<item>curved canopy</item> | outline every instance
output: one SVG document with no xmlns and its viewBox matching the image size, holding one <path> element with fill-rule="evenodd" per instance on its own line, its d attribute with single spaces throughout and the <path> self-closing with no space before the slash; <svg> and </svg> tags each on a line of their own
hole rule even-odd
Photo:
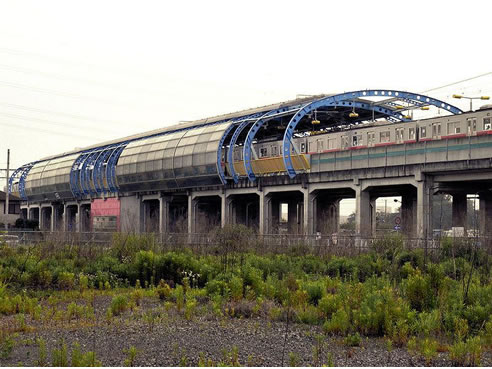
<svg viewBox="0 0 492 369">
<path fill-rule="evenodd" d="M 263 128 L 261 135 L 282 140 L 282 160 L 287 174 L 293 178 L 296 174 L 292 160 L 292 137 L 310 129 L 307 118 L 318 115 L 322 129 L 353 125 L 366 121 L 384 118 L 390 121 L 409 121 L 408 111 L 432 105 L 453 114 L 463 113 L 460 109 L 444 102 L 421 94 L 394 90 L 361 90 L 339 94 L 309 96 L 285 102 L 165 128 L 92 146 L 83 150 L 74 151 L 27 164 L 14 171 L 9 181 L 9 192 L 17 185 L 22 200 L 37 201 L 98 196 L 103 193 L 114 193 L 120 191 L 130 191 L 161 190 L 226 184 L 228 179 L 225 173 L 226 164 L 231 179 L 237 182 L 240 178 L 234 167 L 233 156 L 234 148 L 243 144 L 243 163 L 247 177 L 252 181 L 256 179 L 252 163 L 252 146 L 259 131 Z M 357 118 L 349 118 L 349 113 L 356 110 L 360 114 L 352 114 Z"/>
</svg>

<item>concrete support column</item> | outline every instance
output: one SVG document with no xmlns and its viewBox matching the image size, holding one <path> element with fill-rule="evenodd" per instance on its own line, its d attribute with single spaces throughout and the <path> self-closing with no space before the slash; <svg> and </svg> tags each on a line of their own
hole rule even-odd
<svg viewBox="0 0 492 369">
<path fill-rule="evenodd" d="M 315 233 L 315 226 L 314 222 L 316 210 L 316 195 L 312 194 L 308 190 L 303 190 L 304 200 L 303 202 L 304 204 L 303 211 L 304 209 L 303 220 L 303 229 L 305 234 L 309 235 Z"/>
<path fill-rule="evenodd" d="M 492 220 L 492 194 L 488 193 L 481 193 L 479 196 L 479 211 L 480 217 L 479 215 L 480 225 L 480 234 L 487 236 L 490 236 L 492 233 L 492 228 L 491 224 Z"/>
<path fill-rule="evenodd" d="M 417 232 L 416 236 L 419 238 L 427 238 L 432 236 L 431 224 L 432 216 L 432 181 L 428 179 L 417 182 Z"/>
<path fill-rule="evenodd" d="M 159 233 L 168 233 L 169 231 L 169 218 L 170 210 L 169 212 L 170 204 L 170 198 L 168 197 L 160 197 L 159 200 Z"/>
<path fill-rule="evenodd" d="M 370 201 L 370 221 L 369 219 L 371 232 L 370 235 L 371 237 L 375 237 L 377 234 L 377 211 L 376 202 L 377 198 L 371 198 Z"/>
<path fill-rule="evenodd" d="M 62 223 L 61 231 L 66 232 L 68 231 L 67 216 L 67 207 L 65 203 L 63 206 Z"/>
<path fill-rule="evenodd" d="M 191 234 L 196 233 L 196 214 L 197 208 L 196 210 L 197 204 L 197 200 L 193 199 L 191 192 L 189 196 L 188 194 L 188 233 Z"/>
<path fill-rule="evenodd" d="M 372 228 L 371 223 L 371 210 L 370 195 L 368 191 L 363 191 L 360 186 L 356 186 L 356 212 L 355 216 L 356 228 L 356 232 L 359 236 L 364 237 L 370 237 Z"/>
<path fill-rule="evenodd" d="M 265 212 L 265 196 L 263 191 L 259 193 L 259 226 L 258 231 L 260 235 L 261 235 L 265 234 L 267 227 L 266 229 L 265 223 L 266 219 Z"/>
<path fill-rule="evenodd" d="M 81 208 L 80 204 L 77 204 L 77 211 L 75 215 L 75 231 L 77 232 L 81 232 L 81 215 L 80 217 Z"/>
<path fill-rule="evenodd" d="M 225 193 L 220 196 L 221 198 L 221 227 L 223 228 L 226 224 L 228 218 L 227 215 L 227 201 Z"/>
<path fill-rule="evenodd" d="M 416 236 L 415 223 L 415 219 L 417 203 L 417 196 L 413 194 L 405 194 L 402 196 L 401 209 L 401 227 L 402 233 L 411 238 Z"/>
<path fill-rule="evenodd" d="M 56 207 L 52 205 L 51 208 L 51 212 L 50 227 L 50 231 L 53 232 L 55 231 L 56 227 L 56 221 L 55 221 L 57 214 L 55 213 L 56 211 Z"/>
<path fill-rule="evenodd" d="M 463 227 L 464 231 L 464 235 L 466 235 L 467 221 L 467 197 L 465 193 L 452 193 L 452 227 Z"/>
</svg>

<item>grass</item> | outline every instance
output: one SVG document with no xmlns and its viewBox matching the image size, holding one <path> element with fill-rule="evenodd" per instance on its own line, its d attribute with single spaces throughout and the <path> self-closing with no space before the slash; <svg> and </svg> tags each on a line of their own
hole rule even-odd
<svg viewBox="0 0 492 369">
<path fill-rule="evenodd" d="M 462 244 L 454 245 L 447 240 L 440 254 L 425 256 L 421 250 L 407 251 L 399 238 L 379 242 L 370 253 L 353 257 L 302 255 L 257 255 L 240 248 L 235 240 L 226 255 L 196 255 L 189 251 L 161 251 L 145 240 L 133 239 L 130 245 L 116 240 L 112 247 L 88 253 L 84 246 L 40 245 L 36 248 L 29 247 L 0 245 L 0 316 L 15 316 L 15 325 L 0 334 L 0 355 L 7 358 L 15 347 L 14 333 L 34 331 L 34 321 L 52 325 L 97 326 L 94 301 L 97 296 L 109 296 L 110 301 L 106 308 L 108 322 L 119 324 L 126 319 L 143 319 L 151 333 L 157 323 L 168 318 L 168 311 L 172 309 L 189 321 L 199 315 L 213 315 L 220 323 L 223 319 L 261 317 L 273 321 L 293 322 L 322 326 L 325 334 L 343 336 L 345 346 L 358 347 L 363 336 L 383 337 L 395 347 L 406 347 L 415 356 L 430 364 L 443 347 L 449 347 L 447 356 L 455 365 L 478 365 L 483 352 L 492 348 L 492 257 Z M 53 365 L 68 362 L 68 348 L 61 343 L 52 351 Z M 313 363 L 327 364 L 326 350 L 321 339 L 313 349 Z M 94 353 L 83 354 L 74 346 L 76 361 L 89 365 L 97 362 Z M 150 299 L 160 307 L 142 314 L 142 304 Z M 39 366 L 46 365 L 46 345 L 40 341 Z M 235 363 L 234 347 L 219 364 Z M 175 361 L 185 364 L 188 358 L 182 352 Z M 299 363 L 294 353 L 287 360 L 292 364 Z M 208 358 L 201 357 L 203 365 L 209 363 Z"/>
</svg>

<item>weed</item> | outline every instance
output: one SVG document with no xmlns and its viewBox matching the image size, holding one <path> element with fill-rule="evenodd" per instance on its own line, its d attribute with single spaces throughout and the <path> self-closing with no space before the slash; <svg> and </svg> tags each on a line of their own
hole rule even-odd
<svg viewBox="0 0 492 369">
<path fill-rule="evenodd" d="M 294 352 L 289 352 L 289 367 L 296 367 L 300 365 L 300 358 L 298 354 Z"/>
<path fill-rule="evenodd" d="M 171 289 L 169 285 L 162 279 L 161 279 L 156 289 L 155 290 L 160 300 L 163 300 L 168 299 L 171 294 Z"/>
<path fill-rule="evenodd" d="M 112 316 L 117 316 L 121 314 L 128 309 L 128 300 L 126 296 L 122 295 L 118 295 L 113 298 L 111 302 L 110 309 Z"/>
<path fill-rule="evenodd" d="M 6 335 L 2 333 L 0 336 L 0 357 L 1 359 L 5 359 L 9 358 L 12 352 L 15 345 L 15 341 L 11 335 Z"/>
<path fill-rule="evenodd" d="M 131 346 L 127 349 L 124 349 L 123 351 L 126 355 L 123 365 L 129 367 L 133 367 L 135 363 L 135 360 L 139 351 L 137 349 L 135 346 Z"/>
<path fill-rule="evenodd" d="M 52 350 L 52 366 L 57 367 L 67 367 L 68 365 L 68 357 L 67 346 L 66 344 L 62 339 L 59 344 L 61 346 L 57 349 Z"/>
<path fill-rule="evenodd" d="M 467 339 L 465 342 L 461 340 L 457 342 L 449 348 L 449 354 L 450 358 L 455 366 L 473 366 L 475 367 L 480 365 L 481 357 L 483 349 L 480 339 L 480 337 L 476 336 Z"/>
<path fill-rule="evenodd" d="M 48 365 L 47 356 L 46 342 L 44 339 L 38 338 L 37 342 L 38 344 L 38 359 L 36 362 L 36 366 L 42 366 L 40 367 L 46 366 Z"/>
<path fill-rule="evenodd" d="M 360 346 L 361 338 L 358 332 L 354 333 L 356 334 L 351 334 L 346 336 L 344 340 L 344 344 L 347 346 L 352 347 L 356 347 Z"/>
</svg>

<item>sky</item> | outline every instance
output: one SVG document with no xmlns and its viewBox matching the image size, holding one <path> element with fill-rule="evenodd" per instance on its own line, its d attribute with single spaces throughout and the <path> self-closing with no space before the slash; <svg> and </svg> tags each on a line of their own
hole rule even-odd
<svg viewBox="0 0 492 369">
<path fill-rule="evenodd" d="M 14 1 L 0 0 L 0 168 L 5 168 L 7 147 L 11 149 L 11 167 L 17 167 L 30 161 L 108 140 L 185 121 L 208 117 L 295 98 L 297 94 L 331 93 L 370 88 L 386 88 L 420 92 L 480 75 L 487 75 L 428 93 L 467 109 L 469 102 L 451 99 L 451 94 L 492 95 L 492 54 L 490 44 L 490 3 L 482 1 L 452 2 L 446 1 L 268 1 L 97 1 Z"/>
</svg>

